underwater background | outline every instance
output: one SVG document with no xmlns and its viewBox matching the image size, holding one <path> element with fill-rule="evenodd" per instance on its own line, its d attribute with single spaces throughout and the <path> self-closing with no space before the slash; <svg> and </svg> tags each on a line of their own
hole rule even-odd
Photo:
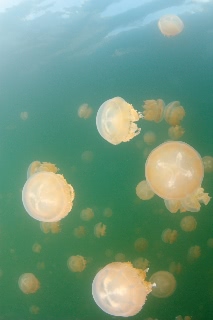
<svg viewBox="0 0 213 320">
<path fill-rule="evenodd" d="M 182 271 L 175 275 L 177 287 L 173 295 L 162 300 L 149 294 L 141 312 L 130 318 L 134 320 L 151 318 L 161 320 L 174 320 L 177 315 L 192 316 L 192 320 L 213 320 L 213 249 L 207 246 L 208 239 L 213 237 L 213 201 L 196 213 L 170 213 L 165 207 L 163 200 L 156 196 L 149 201 L 142 201 L 136 196 L 135 187 L 145 176 L 146 146 L 143 140 L 143 133 L 152 130 L 157 136 L 157 140 L 150 150 L 168 139 L 168 124 L 164 121 L 158 124 L 140 119 L 138 123 L 142 133 L 130 141 L 114 146 L 103 139 L 97 131 L 95 119 L 98 108 L 106 100 L 119 95 L 141 112 L 144 99 L 162 99 L 167 103 L 178 100 L 187 112 L 182 122 L 185 132 L 181 140 L 191 145 L 203 156 L 213 155 L 213 1 L 169 1 L 165 0 L 127 1 L 94 0 L 82 1 L 10 1 L 0 3 L 0 166 L 1 170 L 0 189 L 0 320 L 64 320 L 123 319 L 106 314 L 97 306 L 92 297 L 91 284 L 96 273 L 107 264 L 115 260 L 115 253 L 124 253 L 127 262 L 141 256 L 149 260 L 148 279 L 155 271 L 168 270 L 171 262 L 181 263 Z M 27 178 L 27 169 L 30 163 L 36 160 L 55 163 L 65 178 L 74 188 L 76 194 L 72 211 L 60 223 L 61 232 L 55 234 L 42 232 L 39 223 L 27 214 L 22 203 L 21 192 Z M 158 18 L 167 13 L 177 14 L 185 25 L 182 33 L 174 37 L 163 37 L 157 25 Z M 26 295 L 18 288 L 18 279 L 24 272 L 32 272 L 39 279 L 41 287 L 35 294 Z M 73 274 L 67 267 L 67 259 L 73 255 L 83 255 L 88 262 L 85 271 Z M 180 227 L 181 218 L 189 214 L 197 219 L 197 228 L 192 232 L 184 232 Z M 164 243 L 161 239 L 161 232 L 167 228 L 178 231 L 177 241 L 172 244 Z M 187 262 L 187 250 L 194 245 L 200 246 L 201 252 L 199 259 L 192 263 Z M 87 102 L 93 110 L 91 117 L 87 120 L 78 117 L 78 107 Z M 213 197 L 213 173 L 206 173 L 202 185 L 208 194 Z M 81 221 L 80 210 L 92 207 L 96 216 L 90 222 Z M 139 236 L 148 240 L 148 248 L 141 253 L 135 250 L 134 243 Z M 106 224 L 106 236 L 99 238 L 95 237 L 93 229 L 97 222 Z M 77 226 L 85 226 L 86 236 L 79 239 L 74 236 L 73 231 Z M 83 151 L 92 151 L 93 157 L 91 161 L 82 161 Z M 108 218 L 102 214 L 106 207 L 112 208 L 113 215 Z M 41 253 L 32 252 L 33 243 L 41 244 Z M 30 312 L 31 305 L 39 307 L 37 315 Z M 28 112 L 28 118 L 24 121 L 20 116 L 21 112 Z M 106 256 L 106 249 L 111 249 L 112 256 Z"/>
</svg>

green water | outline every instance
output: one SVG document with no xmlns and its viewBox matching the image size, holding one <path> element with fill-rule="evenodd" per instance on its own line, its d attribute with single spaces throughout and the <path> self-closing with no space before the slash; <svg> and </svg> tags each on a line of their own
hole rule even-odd
<svg viewBox="0 0 213 320">
<path fill-rule="evenodd" d="M 178 99 L 184 107 L 187 114 L 182 122 L 185 132 L 182 140 L 193 146 L 202 156 L 213 155 L 213 116 L 212 29 L 212 4 L 204 6 L 204 11 L 182 17 L 185 24 L 184 32 L 177 37 L 167 38 L 160 34 L 155 21 L 142 27 L 124 32 L 101 42 L 108 29 L 127 23 L 144 12 L 142 7 L 119 16 L 106 19 L 100 27 L 95 25 L 96 11 L 89 12 L 91 0 L 82 12 L 86 17 L 73 29 L 75 21 L 61 18 L 57 12 L 28 22 L 20 20 L 30 10 L 24 4 L 0 14 L 0 44 L 2 48 L 0 55 L 0 146 L 1 179 L 0 184 L 0 267 L 2 274 L 0 281 L 0 320 L 93 320 L 122 319 L 108 315 L 98 308 L 92 297 L 91 286 L 94 277 L 100 268 L 113 261 L 116 253 L 123 252 L 129 262 L 140 256 L 150 260 L 148 278 L 156 271 L 169 269 L 170 261 L 181 262 L 182 272 L 175 275 L 177 286 L 175 293 L 167 299 L 158 299 L 150 294 L 141 312 L 132 318 L 144 320 L 150 317 L 160 320 L 174 320 L 177 315 L 191 315 L 193 320 L 213 320 L 213 250 L 207 246 L 207 240 L 213 237 L 213 202 L 201 207 L 200 212 L 191 214 L 197 219 L 197 229 L 189 234 L 180 229 L 180 221 L 187 213 L 172 214 L 165 208 L 163 200 L 156 196 L 150 201 L 140 201 L 135 194 L 135 187 L 144 177 L 145 158 L 143 154 L 145 145 L 138 149 L 137 143 L 143 140 L 143 133 L 152 129 L 157 135 L 156 146 L 168 139 L 166 121 L 157 124 L 140 120 L 141 134 L 129 142 L 114 146 L 103 140 L 96 128 L 95 119 L 98 108 L 106 100 L 119 95 L 140 111 L 144 100 L 161 98 L 167 103 Z M 61 232 L 57 234 L 45 234 L 40 230 L 39 222 L 31 218 L 24 210 L 21 198 L 21 191 L 26 180 L 26 174 L 29 164 L 36 160 L 55 163 L 68 182 L 73 185 L 76 195 L 72 211 L 61 222 Z M 42 287 L 34 294 L 24 295 L 18 287 L 18 278 L 24 272 L 33 272 L 39 280 Z M 71 273 L 67 267 L 67 259 L 72 255 L 82 255 L 89 261 L 83 273 Z M 167 227 L 178 231 L 177 241 L 171 245 L 161 241 L 161 233 Z M 79 118 L 77 112 L 80 105 L 86 102 L 93 108 L 92 117 L 86 120 Z M 201 246 L 201 257 L 191 265 L 187 260 L 188 249 L 195 245 Z M 148 240 L 148 248 L 139 254 L 134 248 L 134 241 L 141 236 Z M 93 221 L 85 222 L 80 219 L 81 209 L 92 207 L 95 213 Z M 102 221 L 107 227 L 105 237 L 95 238 L 93 231 L 94 225 Z M 204 176 L 203 185 L 206 192 L 213 196 L 212 172 Z M 81 225 L 86 227 L 86 236 L 78 240 L 73 234 L 73 229 Z M 154 1 L 149 8 L 150 12 L 168 6 L 169 1 Z M 81 155 L 86 149 L 94 153 L 93 161 L 86 163 L 81 160 Z M 114 214 L 109 218 L 103 217 L 103 209 L 110 206 Z M 111 1 L 95 2 L 98 13 Z M 40 254 L 32 252 L 32 245 L 37 242 L 42 246 Z M 39 313 L 34 315 L 28 310 L 32 305 L 39 306 Z M 21 111 L 27 111 L 30 117 L 24 122 L 20 117 Z M 112 257 L 106 257 L 105 250 L 110 248 L 113 252 Z M 38 262 L 44 262 L 44 269 L 38 269 Z M 177 6 L 183 2 L 175 1 Z"/>
</svg>

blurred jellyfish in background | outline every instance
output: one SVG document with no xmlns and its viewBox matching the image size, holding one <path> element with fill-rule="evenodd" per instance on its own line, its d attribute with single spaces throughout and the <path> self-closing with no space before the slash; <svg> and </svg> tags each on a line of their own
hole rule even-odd
<svg viewBox="0 0 213 320">
<path fill-rule="evenodd" d="M 27 120 L 29 116 L 28 112 L 25 111 L 20 113 L 20 118 L 25 121 L 26 120 Z"/>
<path fill-rule="evenodd" d="M 172 126 L 179 126 L 181 122 L 185 115 L 185 111 L 183 107 L 181 106 L 179 101 L 175 101 L 171 102 L 165 107 L 164 112 L 164 118 L 167 123 Z"/>
<path fill-rule="evenodd" d="M 81 160 L 85 163 L 89 163 L 93 161 L 94 157 L 94 153 L 92 151 L 88 150 L 84 151 L 81 155 Z"/>
<path fill-rule="evenodd" d="M 185 217 L 181 219 L 180 225 L 182 230 L 186 232 L 190 232 L 196 229 L 197 225 L 197 223 L 196 219 L 192 216 L 185 216 Z"/>
<path fill-rule="evenodd" d="M 142 114 L 134 109 L 132 105 L 126 102 L 123 98 L 119 97 L 115 97 L 104 102 L 100 107 L 97 113 L 96 120 L 96 125 L 99 133 L 105 140 L 114 145 L 120 144 L 122 142 L 126 142 L 130 140 L 139 134 L 140 130 L 135 122 L 142 118 Z"/>
<path fill-rule="evenodd" d="M 84 226 L 80 226 L 75 228 L 74 229 L 73 233 L 76 238 L 82 238 L 86 236 L 86 230 Z"/>
<path fill-rule="evenodd" d="M 24 273 L 19 277 L 18 284 L 20 289 L 23 293 L 28 294 L 34 293 L 40 288 L 40 284 L 38 280 L 35 276 L 34 274 L 30 273 Z"/>
<path fill-rule="evenodd" d="M 139 269 L 147 270 L 145 269 L 147 269 L 149 265 L 149 261 L 145 258 L 141 257 L 139 257 L 133 260 L 133 264 L 134 268 Z"/>
<path fill-rule="evenodd" d="M 84 257 L 79 255 L 75 255 L 77 256 L 73 256 L 69 257 L 68 262 L 67 260 L 67 265 L 69 269 L 73 272 L 82 272 L 86 267 L 86 261 Z"/>
<path fill-rule="evenodd" d="M 86 103 L 85 103 L 81 105 L 80 105 L 78 109 L 78 114 L 79 118 L 87 119 L 91 116 L 93 111 L 91 107 L 88 107 L 90 106 Z"/>
<path fill-rule="evenodd" d="M 169 127 L 168 132 L 169 137 L 173 140 L 177 140 L 181 137 L 182 137 L 185 132 L 185 130 L 180 125 L 177 125 Z"/>
<path fill-rule="evenodd" d="M 36 253 L 40 253 L 42 248 L 40 244 L 38 243 L 34 243 L 32 247 L 32 251 Z"/>
<path fill-rule="evenodd" d="M 110 218 L 113 214 L 113 213 L 112 209 L 107 207 L 107 208 L 104 209 L 103 213 L 104 217 Z"/>
<path fill-rule="evenodd" d="M 81 219 L 84 221 L 88 221 L 94 218 L 94 211 L 90 208 L 85 208 L 87 209 L 83 209 L 80 214 Z"/>
<path fill-rule="evenodd" d="M 141 270 L 133 268 L 132 264 L 128 262 L 114 262 L 107 265 L 97 273 L 93 281 L 92 286 L 92 294 L 95 301 L 98 306 L 105 312 L 109 314 L 114 316 L 118 316 L 127 317 L 135 315 L 140 311 L 145 303 L 147 296 L 152 290 L 152 283 L 145 280 L 146 276 L 146 271 Z"/>
<path fill-rule="evenodd" d="M 142 200 L 147 200 L 151 199 L 154 195 L 154 193 L 148 184 L 146 180 L 142 180 L 141 183 L 140 181 L 136 187 L 136 193 L 138 197 Z"/>
<path fill-rule="evenodd" d="M 60 232 L 61 230 L 60 223 L 59 221 L 55 222 L 42 222 L 41 220 L 40 224 L 40 228 L 42 232 L 47 233 L 51 233 L 55 234 Z"/>
<path fill-rule="evenodd" d="M 204 156 L 202 159 L 204 167 L 204 171 L 207 173 L 213 172 L 213 157 L 211 156 Z"/>
<path fill-rule="evenodd" d="M 172 261 L 169 266 L 169 272 L 173 274 L 180 274 L 182 270 L 182 266 L 181 263 L 177 262 L 179 263 L 177 263 L 173 261 Z"/>
<path fill-rule="evenodd" d="M 126 257 L 125 254 L 124 254 L 120 252 L 116 254 L 115 255 L 115 261 L 118 262 L 125 262 L 126 261 Z"/>
<path fill-rule="evenodd" d="M 188 251 L 187 258 L 188 262 L 192 263 L 193 262 L 197 260 L 200 256 L 201 254 L 201 250 L 200 246 L 195 245 L 195 246 L 190 247 Z"/>
<path fill-rule="evenodd" d="M 178 234 L 177 230 L 172 230 L 168 228 L 166 229 L 162 232 L 162 233 L 161 237 L 162 241 L 166 243 L 173 244 L 177 239 Z"/>
<path fill-rule="evenodd" d="M 97 223 L 94 227 L 94 235 L 98 238 L 103 237 L 101 236 L 105 236 L 106 232 L 106 225 L 105 225 L 101 222 Z"/>
<path fill-rule="evenodd" d="M 207 242 L 207 246 L 210 248 L 213 248 L 213 238 L 209 238 Z"/>
<path fill-rule="evenodd" d="M 207 205 L 210 200 L 210 198 L 201 186 L 204 174 L 203 164 L 200 156 L 196 150 L 186 143 L 179 141 L 170 141 L 162 144 L 155 148 L 149 155 L 146 161 L 145 168 L 145 172 L 146 180 L 153 192 L 163 199 L 168 210 L 173 213 L 177 212 L 180 208 L 180 211 L 188 211 L 195 212 L 200 210 L 200 203 Z"/>
<path fill-rule="evenodd" d="M 35 315 L 39 313 L 40 312 L 40 308 L 39 307 L 35 305 L 31 305 L 29 309 L 29 311 L 30 313 Z"/>
<path fill-rule="evenodd" d="M 178 16 L 174 15 L 165 15 L 160 18 L 158 22 L 158 27 L 163 35 L 168 36 L 166 37 L 175 36 L 182 32 L 184 28 L 184 25 L 182 21 Z"/>
<path fill-rule="evenodd" d="M 152 131 L 148 131 L 144 133 L 143 138 L 144 142 L 148 145 L 151 145 L 155 143 L 156 141 L 156 134 Z"/>
<path fill-rule="evenodd" d="M 149 280 L 151 283 L 155 283 L 156 285 L 152 290 L 152 295 L 158 298 L 166 298 L 172 295 L 174 292 L 176 288 L 176 281 L 174 277 L 170 272 L 164 271 L 158 271 L 151 276 Z"/>
<path fill-rule="evenodd" d="M 157 123 L 161 121 L 162 121 L 163 117 L 165 104 L 163 100 L 161 99 L 157 99 L 159 100 L 148 100 L 144 101 L 143 109 L 145 109 L 142 113 L 145 120 L 149 121 L 153 121 Z"/>
<path fill-rule="evenodd" d="M 140 237 L 142 238 L 138 238 L 134 243 L 134 247 L 136 251 L 141 252 L 146 250 L 148 246 L 148 241 L 144 238 Z"/>
</svg>

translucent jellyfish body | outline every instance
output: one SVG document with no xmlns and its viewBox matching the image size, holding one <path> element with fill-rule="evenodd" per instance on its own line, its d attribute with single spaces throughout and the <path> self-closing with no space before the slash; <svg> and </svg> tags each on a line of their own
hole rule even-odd
<svg viewBox="0 0 213 320">
<path fill-rule="evenodd" d="M 23 293 L 28 294 L 34 293 L 40 288 L 40 284 L 38 280 L 34 275 L 35 274 L 29 273 L 23 273 L 19 278 L 18 283 L 19 287 Z"/>
<path fill-rule="evenodd" d="M 178 16 L 174 15 L 165 15 L 160 18 L 158 22 L 158 26 L 162 34 L 169 37 L 170 36 L 174 36 L 182 32 L 184 27 L 184 25 L 182 21 Z"/>
<path fill-rule="evenodd" d="M 79 255 L 75 255 L 77 256 L 72 256 L 68 259 L 67 264 L 68 268 L 73 272 L 82 272 L 86 267 L 86 261 L 84 257 Z"/>
<path fill-rule="evenodd" d="M 182 230 L 186 232 L 190 232 L 196 229 L 197 225 L 197 223 L 196 219 L 192 216 L 185 216 L 185 217 L 181 219 L 180 225 Z"/>
<path fill-rule="evenodd" d="M 80 105 L 78 109 L 78 115 L 80 118 L 87 119 L 91 116 L 92 112 L 92 108 L 90 107 L 89 106 L 87 103 L 83 103 L 85 104 Z"/>
<path fill-rule="evenodd" d="M 137 126 L 135 122 L 142 118 L 142 114 L 134 109 L 132 105 L 126 102 L 123 98 L 119 97 L 115 97 L 104 102 L 100 107 L 97 113 L 96 120 L 96 125 L 100 135 L 108 142 L 114 145 L 120 144 L 122 142 L 126 142 L 130 140 L 140 133 L 140 129 Z"/>
<path fill-rule="evenodd" d="M 105 312 L 111 315 L 116 316 L 120 316 L 127 317 L 132 316 L 138 313 L 142 308 L 145 303 L 147 295 L 151 292 L 152 288 L 151 282 L 145 281 L 146 276 L 146 272 L 142 270 L 134 269 L 131 263 L 119 262 L 115 262 L 107 265 L 97 273 L 93 281 L 92 286 L 92 294 L 95 301 L 98 306 Z"/>
<path fill-rule="evenodd" d="M 153 287 L 152 294 L 153 295 L 158 298 L 164 298 L 168 297 L 173 294 L 176 288 L 176 281 L 174 277 L 170 272 L 164 271 L 159 271 L 155 273 L 154 273 L 149 280 L 150 280 L 151 283 L 155 283 L 156 285 L 157 286 Z"/>
<path fill-rule="evenodd" d="M 32 175 L 35 173 L 44 171 L 49 172 L 51 172 L 56 173 L 59 169 L 55 166 L 57 165 L 47 162 L 33 161 L 29 166 L 27 172 L 27 179 Z"/>
<path fill-rule="evenodd" d="M 165 200 L 165 204 L 169 211 L 175 212 L 179 209 L 191 211 L 199 211 L 200 207 L 199 202 L 207 204 L 210 199 L 203 191 L 205 191 L 200 187 L 203 179 L 204 171 L 203 164 L 200 156 L 196 150 L 189 145 L 180 141 L 170 141 L 160 145 L 151 152 L 147 159 L 145 167 L 145 177 L 152 191 Z"/>
<path fill-rule="evenodd" d="M 165 107 L 164 112 L 164 118 L 166 122 L 172 126 L 175 126 L 180 125 L 181 120 L 183 119 L 185 115 L 185 111 L 183 107 L 181 106 L 179 101 L 175 101 L 171 102 Z"/>
<path fill-rule="evenodd" d="M 149 121 L 153 121 L 157 123 L 161 121 L 163 118 L 164 107 L 165 105 L 163 100 L 162 99 L 159 99 L 155 100 L 148 100 L 144 101 L 144 105 L 143 106 L 144 110 L 142 113 L 144 117 L 145 120 Z"/>
<path fill-rule="evenodd" d="M 169 229 L 165 229 L 162 233 L 161 238 L 163 241 L 163 242 L 167 243 L 172 244 L 177 240 L 177 236 L 178 236 L 177 230 L 172 230 L 168 228 Z"/>
<path fill-rule="evenodd" d="M 75 194 L 72 186 L 68 184 L 62 175 L 56 174 L 52 172 L 39 172 L 32 175 L 26 182 L 23 188 L 22 193 L 22 201 L 26 211 L 27 211 L 30 216 L 37 220 L 45 222 L 52 222 L 61 220 L 63 218 L 71 211 Z"/>
<path fill-rule="evenodd" d="M 142 180 L 141 183 L 140 181 L 136 187 L 136 193 L 139 198 L 143 200 L 147 200 L 151 199 L 154 195 L 154 193 L 148 184 L 146 180 Z"/>
<path fill-rule="evenodd" d="M 204 171 L 208 173 L 213 172 L 213 157 L 211 156 L 204 156 L 202 159 L 204 167 Z"/>
</svg>

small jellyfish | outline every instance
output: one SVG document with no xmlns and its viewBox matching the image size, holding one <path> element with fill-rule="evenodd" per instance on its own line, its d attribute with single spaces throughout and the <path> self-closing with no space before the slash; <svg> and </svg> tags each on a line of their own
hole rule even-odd
<svg viewBox="0 0 213 320">
<path fill-rule="evenodd" d="M 84 221 L 88 221 L 94 218 L 94 211 L 90 208 L 85 208 L 87 209 L 83 209 L 80 214 L 81 219 Z"/>
<path fill-rule="evenodd" d="M 177 236 L 178 236 L 177 230 L 172 230 L 168 228 L 169 229 L 165 229 L 162 233 L 161 238 L 163 241 L 163 242 L 167 243 L 172 244 L 177 240 Z"/>
<path fill-rule="evenodd" d="M 47 172 L 51 172 L 56 173 L 59 169 L 55 166 L 57 165 L 47 162 L 33 161 L 29 166 L 27 172 L 27 179 L 35 173 L 44 171 Z"/>
<path fill-rule="evenodd" d="M 134 247 L 136 251 L 141 252 L 146 250 L 148 246 L 148 241 L 144 238 L 140 237 L 142 238 L 138 238 L 134 243 Z"/>
<path fill-rule="evenodd" d="M 97 223 L 94 227 L 94 235 L 99 238 L 103 236 L 105 236 L 106 232 L 106 225 L 105 225 L 101 222 Z"/>
<path fill-rule="evenodd" d="M 105 208 L 103 212 L 103 215 L 108 218 L 110 218 L 113 214 L 113 212 L 111 208 Z"/>
<path fill-rule="evenodd" d="M 213 248 L 213 238 L 209 238 L 207 242 L 207 246 L 210 248 Z"/>
<path fill-rule="evenodd" d="M 20 118 L 25 121 L 26 120 L 27 120 L 29 116 L 28 112 L 25 111 L 20 113 Z"/>
<path fill-rule="evenodd" d="M 80 118 L 87 119 L 91 116 L 93 110 L 92 109 L 87 103 L 83 103 L 85 104 L 80 105 L 78 109 L 78 115 Z"/>
<path fill-rule="evenodd" d="M 41 249 L 41 245 L 38 243 L 34 243 L 32 247 L 32 251 L 36 253 L 40 253 Z"/>
<path fill-rule="evenodd" d="M 138 197 L 142 200 L 147 200 L 151 199 L 154 195 L 154 193 L 146 181 L 147 180 L 142 180 L 141 183 L 140 181 L 136 187 L 136 193 Z"/>
<path fill-rule="evenodd" d="M 176 288 L 176 281 L 174 276 L 170 272 L 164 271 L 158 271 L 151 276 L 149 280 L 151 283 L 155 283 L 156 285 L 152 290 L 152 295 L 158 298 L 165 298 L 171 296 L 174 292 Z"/>
<path fill-rule="evenodd" d="M 38 270 L 44 270 L 45 268 L 45 263 L 43 262 L 37 262 L 36 267 Z"/>
<path fill-rule="evenodd" d="M 94 155 L 92 151 L 88 150 L 84 151 L 81 155 L 81 160 L 85 163 L 89 163 L 93 161 L 94 157 Z"/>
<path fill-rule="evenodd" d="M 204 156 L 202 159 L 204 167 L 204 171 L 207 173 L 213 172 L 213 157 L 211 156 Z"/>
<path fill-rule="evenodd" d="M 146 271 L 140 270 L 133 268 L 132 264 L 128 262 L 114 262 L 107 265 L 97 273 L 93 281 L 92 286 L 92 294 L 94 299 L 96 303 L 104 312 L 114 316 L 120 316 L 127 317 L 135 315 L 140 311 L 145 303 L 147 295 L 152 291 L 152 283 L 145 280 L 146 276 Z"/>
<path fill-rule="evenodd" d="M 145 109 L 142 113 L 144 117 L 145 120 L 149 121 L 153 121 L 157 123 L 161 121 L 163 118 L 164 107 L 165 105 L 163 100 L 161 99 L 157 99 L 159 100 L 148 100 L 144 101 L 144 103 L 143 108 Z"/>
<path fill-rule="evenodd" d="M 42 222 L 41 220 L 40 225 L 40 230 L 41 228 L 42 232 L 47 233 L 51 232 L 51 233 L 55 234 L 60 232 L 61 230 L 60 226 L 60 222 L 59 221 L 55 222 Z"/>
<path fill-rule="evenodd" d="M 112 257 L 113 253 L 113 250 L 111 249 L 106 249 L 105 252 L 105 256 L 108 257 Z"/>
<path fill-rule="evenodd" d="M 175 125 L 177 126 L 172 126 L 168 129 L 168 133 L 169 137 L 173 140 L 178 140 L 185 132 L 185 130 L 179 125 Z"/>
<path fill-rule="evenodd" d="M 151 145 L 155 143 L 156 139 L 156 135 L 155 133 L 151 131 L 148 131 L 144 133 L 143 138 L 144 142 L 148 145 Z"/>
<path fill-rule="evenodd" d="M 68 262 L 67 260 L 67 265 L 69 269 L 73 272 L 82 272 L 86 267 L 86 261 L 84 257 L 79 255 L 75 255 L 77 256 L 73 256 L 69 257 Z"/>
<path fill-rule="evenodd" d="M 121 253 L 117 253 L 115 256 L 115 261 L 118 262 L 125 262 L 126 261 L 126 257 L 125 254 Z"/>
<path fill-rule="evenodd" d="M 62 175 L 56 174 L 52 172 L 46 172 L 44 171 L 36 173 L 29 177 L 24 186 L 22 192 L 22 201 L 26 211 L 32 217 L 37 220 L 45 222 L 55 222 L 60 220 L 66 216 L 70 212 L 72 208 L 75 195 L 73 187 L 69 185 Z"/>
<path fill-rule="evenodd" d="M 169 37 L 172 36 L 174 36 L 182 32 L 184 28 L 184 25 L 182 21 L 178 16 L 174 15 L 165 15 L 160 18 L 158 22 L 158 26 L 162 34 Z"/>
<path fill-rule="evenodd" d="M 190 247 L 188 251 L 187 257 L 188 261 L 192 263 L 193 262 L 199 258 L 201 254 L 201 250 L 200 246 L 195 245 L 195 246 Z"/>
<path fill-rule="evenodd" d="M 35 305 L 31 305 L 29 309 L 29 312 L 32 314 L 38 314 L 40 312 L 40 308 L 39 307 Z"/>
<path fill-rule="evenodd" d="M 186 216 L 183 218 L 182 219 L 180 223 L 181 229 L 186 232 L 190 232 L 196 229 L 197 225 L 197 223 L 196 219 L 192 216 Z"/>
<path fill-rule="evenodd" d="M 34 274 L 30 273 L 23 273 L 19 278 L 18 283 L 19 287 L 23 293 L 28 294 L 34 293 L 40 288 L 40 284 L 37 278 L 36 278 Z"/>
<path fill-rule="evenodd" d="M 165 107 L 164 112 L 164 118 L 167 123 L 172 126 L 175 126 L 180 125 L 180 121 L 184 118 L 185 114 L 185 111 L 183 107 L 181 106 L 179 101 L 175 101 L 171 102 Z"/>
<path fill-rule="evenodd" d="M 172 261 L 169 266 L 169 272 L 173 274 L 180 274 L 182 270 L 182 266 L 181 263 L 177 262 L 179 263 L 177 263 L 173 261 Z"/>
<path fill-rule="evenodd" d="M 145 270 L 147 269 L 149 265 L 149 261 L 146 259 L 142 257 L 139 257 L 134 260 L 133 261 L 133 265 L 136 269 L 140 269 Z"/>
<path fill-rule="evenodd" d="M 76 228 L 75 228 L 73 232 L 74 236 L 77 238 L 82 238 L 86 236 L 86 230 L 84 226 L 80 226 Z"/>
<path fill-rule="evenodd" d="M 143 117 L 141 113 L 136 111 L 131 104 L 127 103 L 122 97 L 116 97 L 111 99 L 104 102 L 100 107 L 97 113 L 96 120 L 96 125 L 100 135 L 108 142 L 114 145 L 120 144 L 122 142 L 126 142 L 130 140 L 140 133 L 140 129 L 137 126 L 135 122 L 139 120 L 139 119 Z"/>
</svg>

